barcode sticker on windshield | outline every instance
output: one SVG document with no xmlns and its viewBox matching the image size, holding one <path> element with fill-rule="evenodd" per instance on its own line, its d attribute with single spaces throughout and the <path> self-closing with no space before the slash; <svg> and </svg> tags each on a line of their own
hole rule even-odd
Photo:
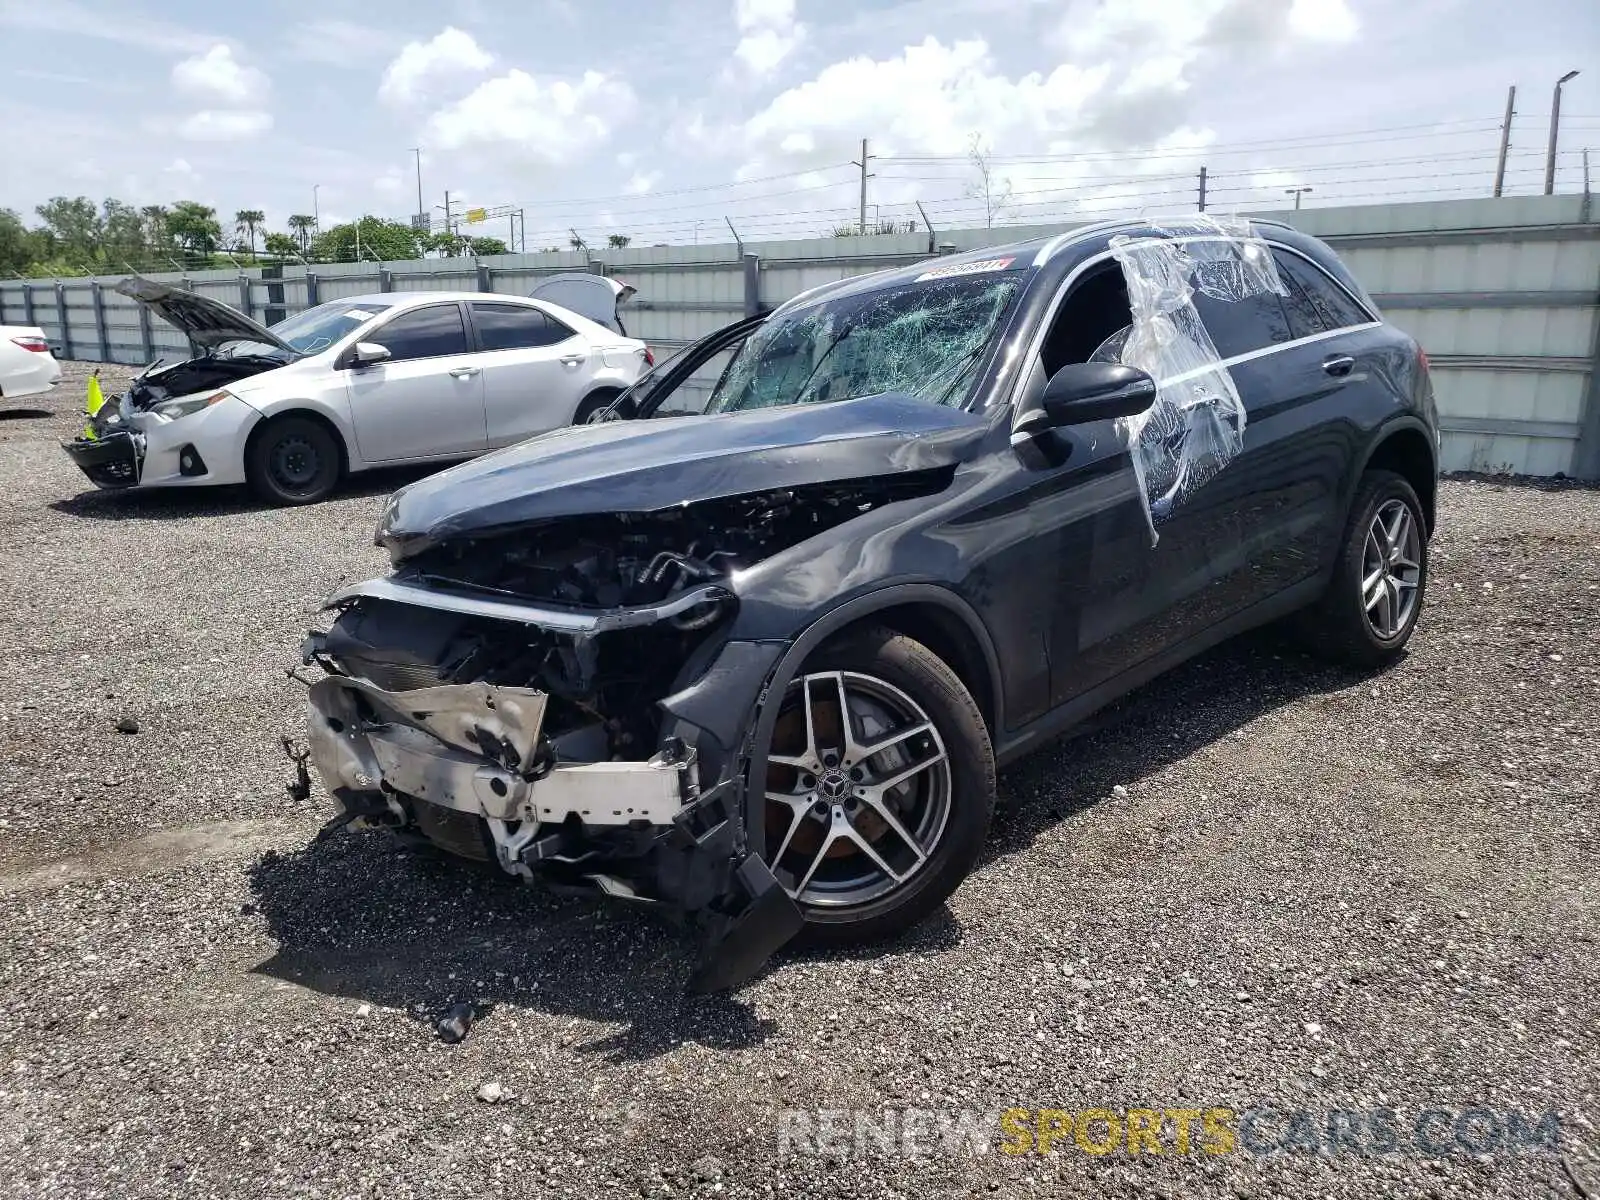
<svg viewBox="0 0 1600 1200">
<path fill-rule="evenodd" d="M 1015 260 L 1012 256 L 952 265 L 931 270 L 916 277 L 914 282 L 922 282 L 937 279 L 1007 270 Z"/>
<path fill-rule="evenodd" d="M 356 309 L 347 310 L 344 315 L 349 319 L 357 321 L 363 321 L 371 319 L 375 314 L 366 310 Z"/>
</svg>

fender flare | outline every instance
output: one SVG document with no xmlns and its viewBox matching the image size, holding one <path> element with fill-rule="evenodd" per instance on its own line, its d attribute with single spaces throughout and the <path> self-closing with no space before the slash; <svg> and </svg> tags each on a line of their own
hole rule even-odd
<svg viewBox="0 0 1600 1200">
<path fill-rule="evenodd" d="M 1393 416 L 1376 428 L 1353 463 L 1353 469 L 1344 484 L 1340 510 L 1347 515 L 1360 480 L 1378 449 L 1396 433 L 1409 430 L 1420 433 L 1428 444 L 1435 479 L 1438 479 L 1440 446 L 1435 431 L 1418 417 L 1409 413 Z"/>
<path fill-rule="evenodd" d="M 746 759 L 748 780 L 764 779 L 766 770 L 766 753 L 776 725 L 779 705 L 767 702 L 774 696 L 781 697 L 808 656 L 831 635 L 876 613 L 910 604 L 935 604 L 962 621 L 979 646 L 988 678 L 989 702 L 997 735 L 1004 728 L 1000 664 L 991 636 L 974 609 L 949 587 L 931 583 L 904 583 L 890 585 L 853 598 L 827 611 L 798 635 L 771 670 L 758 698 L 756 721 L 751 724 Z M 761 805 L 746 803 L 744 816 L 749 846 L 762 845 L 764 814 Z"/>
</svg>

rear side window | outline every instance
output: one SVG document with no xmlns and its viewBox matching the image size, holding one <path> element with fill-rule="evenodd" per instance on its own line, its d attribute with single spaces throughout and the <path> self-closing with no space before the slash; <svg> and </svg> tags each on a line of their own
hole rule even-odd
<svg viewBox="0 0 1600 1200">
<path fill-rule="evenodd" d="M 475 303 L 471 306 L 473 321 L 481 348 L 485 351 L 552 346 L 574 336 L 573 331 L 537 308 L 518 305 Z"/>
<path fill-rule="evenodd" d="M 1197 289 L 1193 296 L 1193 303 L 1221 358 L 1227 359 L 1293 340 L 1287 315 L 1279 297 L 1272 293 L 1260 293 L 1233 300 L 1216 299 Z"/>
<path fill-rule="evenodd" d="M 371 340 L 389 349 L 392 362 L 466 353 L 468 349 L 466 333 L 459 306 L 451 303 L 431 306 L 401 314 L 373 334 Z"/>
<path fill-rule="evenodd" d="M 1321 269 L 1298 255 L 1275 249 L 1274 253 L 1280 277 L 1291 294 L 1283 300 L 1293 323 L 1304 328 L 1304 333 L 1297 329 L 1296 337 L 1370 323 L 1372 317 Z"/>
</svg>

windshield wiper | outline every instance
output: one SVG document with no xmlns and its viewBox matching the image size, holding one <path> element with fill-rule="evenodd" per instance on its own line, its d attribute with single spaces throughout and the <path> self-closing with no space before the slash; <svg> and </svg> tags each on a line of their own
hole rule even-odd
<svg viewBox="0 0 1600 1200">
<path fill-rule="evenodd" d="M 988 347 L 988 339 L 983 339 L 961 356 L 955 363 L 956 372 L 952 380 L 938 395 L 933 402 L 942 407 L 951 394 L 966 378 L 968 370 Z"/>
<path fill-rule="evenodd" d="M 839 332 L 829 343 L 795 394 L 795 399 L 791 403 L 800 403 L 811 383 L 836 348 L 853 332 L 856 327 L 855 323 L 851 322 L 845 324 Z"/>
</svg>

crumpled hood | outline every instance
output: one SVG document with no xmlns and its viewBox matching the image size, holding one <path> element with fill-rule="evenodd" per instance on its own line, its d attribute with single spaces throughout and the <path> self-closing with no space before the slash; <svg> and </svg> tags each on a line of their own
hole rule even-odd
<svg viewBox="0 0 1600 1200">
<path fill-rule="evenodd" d="M 387 504 L 376 540 L 398 561 L 455 536 L 486 533 L 554 518 L 596 513 L 649 512 L 689 503 L 773 489 L 886 475 L 954 465 L 968 456 L 981 439 L 988 423 L 980 416 L 891 393 L 839 402 L 787 406 L 739 413 L 602 423 L 561 429 L 463 464 L 400 489 Z"/>
<path fill-rule="evenodd" d="M 114 290 L 143 305 L 185 334 L 194 346 L 201 350 L 213 350 L 224 343 L 243 340 L 265 344 L 298 356 L 298 352 L 267 329 L 242 313 L 216 300 L 176 287 L 133 276 L 119 282 Z"/>
</svg>

